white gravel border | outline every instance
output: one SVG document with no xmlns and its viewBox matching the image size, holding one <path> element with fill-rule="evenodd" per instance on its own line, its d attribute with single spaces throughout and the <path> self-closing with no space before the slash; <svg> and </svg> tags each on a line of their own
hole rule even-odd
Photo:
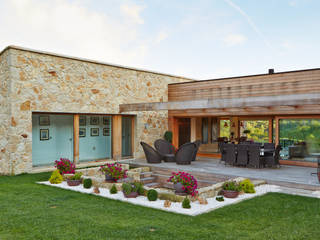
<svg viewBox="0 0 320 240">
<path fill-rule="evenodd" d="M 52 184 L 48 181 L 43 182 L 37 182 L 40 184 L 61 188 L 78 192 L 95 195 L 111 199 L 118 200 L 125 202 L 128 202 L 132 204 L 139 205 L 176 213 L 194 216 L 212 211 L 213 210 L 223 207 L 227 205 L 238 203 L 244 200 L 252 198 L 263 195 L 269 192 L 280 192 L 281 190 L 279 186 L 267 184 L 255 187 L 256 193 L 252 194 L 240 194 L 236 199 L 226 198 L 222 203 L 214 199 L 216 198 L 207 198 L 208 204 L 206 205 L 202 205 L 198 202 L 191 202 L 191 209 L 186 209 L 182 208 L 182 203 L 178 202 L 171 202 L 171 206 L 168 208 L 164 207 L 164 200 L 150 201 L 144 196 L 139 196 L 136 198 L 125 198 L 120 190 L 117 194 L 110 194 L 109 189 L 103 188 L 99 188 L 100 194 L 93 193 L 93 187 L 89 189 L 83 188 L 83 185 L 72 187 L 68 186 L 65 181 L 59 184 Z"/>
</svg>

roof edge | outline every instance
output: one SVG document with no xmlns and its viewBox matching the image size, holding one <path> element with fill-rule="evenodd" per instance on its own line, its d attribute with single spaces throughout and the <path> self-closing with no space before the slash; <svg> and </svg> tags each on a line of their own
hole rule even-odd
<svg viewBox="0 0 320 240">
<path fill-rule="evenodd" d="M 6 47 L 1 51 L 0 52 L 0 56 L 6 51 L 10 49 L 12 49 L 30 52 L 40 54 L 46 55 L 63 58 L 74 60 L 91 63 L 103 65 L 113 67 L 136 71 L 149 73 L 166 76 L 184 79 L 188 80 L 197 81 L 196 79 L 190 78 L 184 76 L 180 76 L 172 74 L 165 73 L 139 68 L 130 67 L 122 65 L 108 63 L 106 62 L 95 60 L 84 58 L 72 56 L 45 51 L 22 47 L 14 45 L 10 45 Z"/>
</svg>

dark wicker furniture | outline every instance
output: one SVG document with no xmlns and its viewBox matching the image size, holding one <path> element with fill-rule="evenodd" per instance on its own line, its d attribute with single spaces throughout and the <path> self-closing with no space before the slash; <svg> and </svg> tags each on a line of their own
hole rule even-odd
<svg viewBox="0 0 320 240">
<path fill-rule="evenodd" d="M 196 140 L 194 143 L 196 146 L 196 148 L 193 154 L 192 161 L 195 161 L 196 160 L 196 156 L 198 151 L 201 144 L 201 141 L 200 140 Z"/>
<path fill-rule="evenodd" d="M 165 162 L 174 162 L 175 160 L 175 149 L 173 145 L 169 142 L 163 139 L 159 139 L 154 142 L 155 149 L 160 153 L 162 157 Z"/>
<path fill-rule="evenodd" d="M 236 160 L 237 165 L 246 166 L 247 166 L 248 162 L 248 145 L 246 144 L 239 144 L 237 147 L 237 162 Z"/>
<path fill-rule="evenodd" d="M 248 147 L 248 154 L 249 158 L 248 165 L 249 166 L 257 168 L 261 168 L 263 165 L 263 158 L 260 157 L 260 146 L 255 144 L 250 144 Z"/>
<path fill-rule="evenodd" d="M 146 143 L 144 142 L 140 142 L 141 145 L 144 151 L 146 158 L 147 162 L 150 163 L 161 163 L 161 161 L 163 157 L 159 152 L 152 147 Z"/>
<path fill-rule="evenodd" d="M 176 163 L 182 165 L 192 164 L 191 163 L 192 159 L 195 151 L 196 151 L 196 144 L 192 142 L 193 143 L 186 143 L 180 146 L 176 153 Z"/>
<path fill-rule="evenodd" d="M 225 147 L 226 154 L 225 158 L 226 156 L 225 162 L 226 164 L 235 165 L 236 163 L 236 148 L 235 144 L 225 144 L 224 148 Z"/>
</svg>

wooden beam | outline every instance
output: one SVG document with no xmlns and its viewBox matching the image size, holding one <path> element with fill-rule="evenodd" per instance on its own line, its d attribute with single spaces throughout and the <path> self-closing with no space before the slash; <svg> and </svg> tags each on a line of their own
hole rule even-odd
<svg viewBox="0 0 320 240">
<path fill-rule="evenodd" d="M 74 116 L 73 133 L 73 161 L 76 165 L 77 164 L 79 163 L 79 114 L 75 114 Z"/>
<path fill-rule="evenodd" d="M 196 124 L 196 120 L 198 119 L 194 118 L 191 118 L 190 121 L 191 122 L 190 125 L 191 130 L 190 141 L 193 142 L 197 140 L 196 137 L 196 126 L 197 128 Z"/>
<path fill-rule="evenodd" d="M 122 159 L 121 158 L 122 152 L 122 116 L 120 115 L 116 115 L 112 116 L 112 147 L 113 159 L 116 160 Z"/>
<path fill-rule="evenodd" d="M 238 98 L 212 99 L 191 100 L 187 101 L 167 102 L 142 103 L 126 104 L 120 104 L 119 108 L 120 112 L 143 111 L 150 111 L 173 110 L 208 109 L 220 109 L 256 107 L 263 107 L 286 106 L 292 106 L 303 105 L 318 104 L 320 100 L 320 93 L 313 93 L 311 94 L 297 94 L 287 95 L 265 96 Z"/>
</svg>

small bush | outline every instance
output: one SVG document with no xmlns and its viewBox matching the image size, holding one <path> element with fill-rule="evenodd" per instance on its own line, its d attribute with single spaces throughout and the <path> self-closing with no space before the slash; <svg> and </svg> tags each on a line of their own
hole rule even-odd
<svg viewBox="0 0 320 240">
<path fill-rule="evenodd" d="M 53 184 L 58 184 L 62 182 L 63 182 L 63 178 L 59 171 L 60 170 L 57 170 L 53 171 L 53 172 L 49 180 L 50 183 Z"/>
<path fill-rule="evenodd" d="M 132 187 L 131 183 L 123 183 L 122 186 L 122 191 L 127 195 L 129 195 L 132 191 Z"/>
<path fill-rule="evenodd" d="M 158 192 L 156 190 L 152 189 L 148 191 L 147 196 L 148 200 L 151 201 L 156 201 L 158 197 Z"/>
<path fill-rule="evenodd" d="M 89 189 L 90 189 L 92 185 L 92 180 L 89 178 L 85 179 L 84 178 L 83 187 Z"/>
<path fill-rule="evenodd" d="M 181 202 L 180 196 L 174 195 L 176 194 L 164 193 L 160 193 L 158 197 L 161 200 L 168 200 L 172 202 Z"/>
<path fill-rule="evenodd" d="M 170 131 L 166 131 L 164 135 L 164 139 L 169 142 L 172 143 L 173 133 Z"/>
<path fill-rule="evenodd" d="M 224 197 L 222 196 L 218 196 L 217 195 L 216 200 L 220 202 L 224 201 Z"/>
<path fill-rule="evenodd" d="M 242 181 L 241 180 L 240 185 L 244 193 L 255 193 L 254 184 L 248 179 L 246 179 Z"/>
<path fill-rule="evenodd" d="M 191 207 L 190 203 L 190 199 L 186 197 L 185 197 L 182 203 L 182 207 L 188 209 L 192 208 Z"/>
<path fill-rule="evenodd" d="M 118 191 L 115 185 L 116 184 L 113 184 L 110 190 L 110 194 L 116 194 Z"/>
<path fill-rule="evenodd" d="M 136 182 L 135 181 L 134 186 L 132 190 L 134 192 L 138 192 L 139 195 L 145 195 L 145 190 L 142 183 L 138 182 Z"/>
<path fill-rule="evenodd" d="M 82 172 L 77 172 L 77 173 L 70 177 L 69 180 L 80 180 L 82 176 Z"/>
</svg>

